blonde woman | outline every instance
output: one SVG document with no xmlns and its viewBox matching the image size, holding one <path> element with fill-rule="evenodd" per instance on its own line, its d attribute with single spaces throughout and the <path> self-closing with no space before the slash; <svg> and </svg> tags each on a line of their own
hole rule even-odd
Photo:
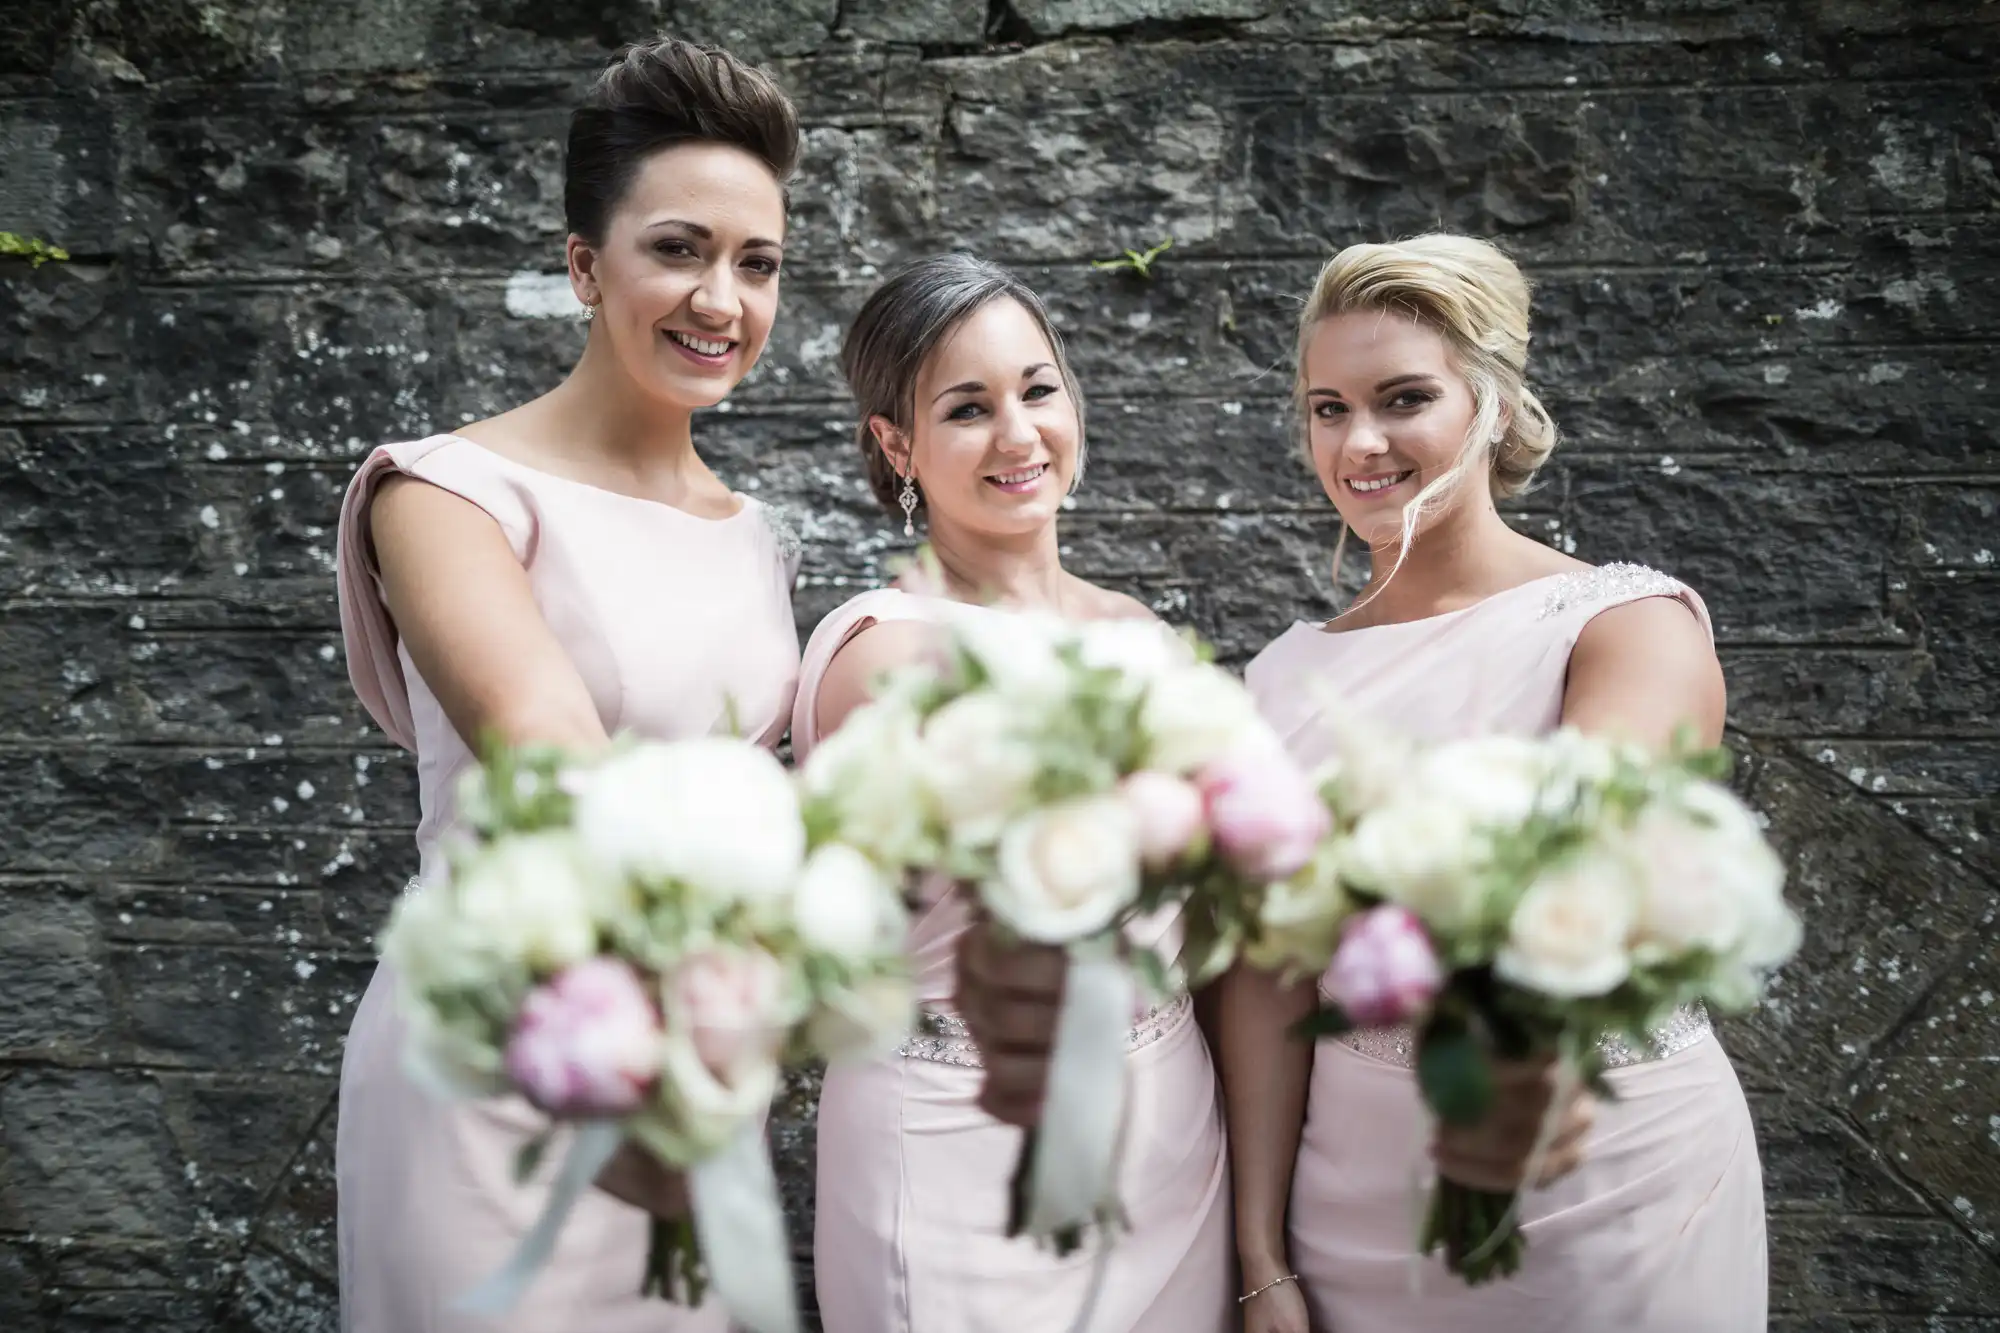
<svg viewBox="0 0 2000 1333">
<path fill-rule="evenodd" d="M 1251 662 L 1247 680 L 1294 755 L 1310 764 L 1329 753 L 1328 701 L 1429 740 L 1488 733 L 1541 734 L 1563 724 L 1663 745 L 1684 725 L 1712 744 L 1723 730 L 1724 686 L 1701 599 L 1671 577 L 1629 564 L 1594 568 L 1511 531 L 1495 503 L 1524 489 L 1556 445 L 1558 431 L 1525 381 L 1530 289 L 1515 265 L 1491 244 L 1441 235 L 1344 250 L 1323 269 L 1301 318 L 1297 383 L 1311 462 L 1347 529 L 1369 547 L 1371 579 L 1349 609 L 1328 624 L 1297 623 Z M 1412 1070 L 1408 1033 L 1360 1034 L 1307 1046 L 1286 1032 L 1314 1003 L 1314 988 L 1240 969 L 1222 983 L 1220 1052 L 1230 1133 L 1246 1333 L 1607 1333 L 1758 1333 L 1765 1328 L 1767 1273 L 1760 1169 L 1748 1108 L 1731 1066 L 1700 1011 L 1678 1013 L 1643 1051 L 1611 1051 L 1613 1103 L 1567 1109 L 1553 1171 L 1523 1196 L 1528 1252 L 1518 1275 L 1470 1289 L 1431 1260 L 1412 1266 L 1411 1188 L 1430 1133 Z M 1547 1099 L 1542 1070 L 1512 1069 L 1506 1102 L 1488 1124 L 1435 1138 L 1436 1169 L 1478 1187 L 1511 1187 Z"/>
</svg>

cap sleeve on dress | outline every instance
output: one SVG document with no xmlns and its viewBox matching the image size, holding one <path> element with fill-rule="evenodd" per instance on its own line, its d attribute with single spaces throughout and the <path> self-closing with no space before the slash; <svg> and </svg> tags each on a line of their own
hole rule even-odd
<svg viewBox="0 0 2000 1333">
<path fill-rule="evenodd" d="M 818 739 L 816 720 L 817 696 L 829 667 L 842 647 L 859 633 L 881 621 L 923 619 L 927 614 L 925 599 L 914 597 L 895 588 L 873 590 L 854 597 L 823 618 L 815 629 L 802 656 L 799 682 L 792 714 L 791 736 L 795 762 L 803 762 Z"/>
<path fill-rule="evenodd" d="M 1713 625 L 1703 600 L 1691 587 L 1668 575 L 1640 564 L 1614 563 L 1568 575 L 1553 581 L 1539 611 L 1538 619 L 1560 621 L 1566 642 L 1572 647 L 1586 626 L 1600 614 L 1616 607 L 1649 598 L 1664 597 L 1684 604 L 1713 644 Z"/>
<path fill-rule="evenodd" d="M 382 595 L 379 572 L 369 526 L 371 505 L 382 480 L 393 472 L 436 485 L 471 502 L 495 519 L 518 559 L 526 564 L 531 557 L 535 531 L 534 510 L 518 483 L 500 470 L 499 461 L 472 443 L 447 435 L 386 446 L 373 450 L 357 472 L 344 495 L 338 526 L 336 572 L 340 620 L 350 680 L 359 700 L 390 739 L 403 748 L 414 749 L 415 737 L 408 689 L 398 654 L 398 634 Z"/>
</svg>

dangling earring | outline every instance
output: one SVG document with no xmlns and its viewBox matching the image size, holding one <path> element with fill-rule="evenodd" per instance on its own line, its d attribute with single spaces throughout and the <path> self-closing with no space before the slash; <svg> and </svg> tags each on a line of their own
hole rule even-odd
<svg viewBox="0 0 2000 1333">
<path fill-rule="evenodd" d="M 905 524 L 904 533 L 906 537 L 914 537 L 913 514 L 920 501 L 913 479 L 913 471 L 904 475 L 903 484 L 898 496 L 898 503 L 905 516 Z"/>
<path fill-rule="evenodd" d="M 587 323 L 593 320 L 597 312 L 597 303 L 586 301 L 579 317 L 582 321 Z"/>
</svg>

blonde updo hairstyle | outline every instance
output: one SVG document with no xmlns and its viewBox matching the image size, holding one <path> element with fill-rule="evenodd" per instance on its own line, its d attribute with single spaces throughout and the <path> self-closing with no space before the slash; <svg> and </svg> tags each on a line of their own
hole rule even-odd
<svg viewBox="0 0 2000 1333">
<path fill-rule="evenodd" d="M 1495 245 L 1471 237 L 1431 233 L 1392 244 L 1355 244 L 1340 251 L 1321 271 L 1300 318 L 1294 398 L 1309 458 L 1310 440 L 1305 359 L 1311 337 L 1322 320 L 1352 312 L 1381 311 L 1403 315 L 1439 333 L 1474 395 L 1475 414 L 1463 448 L 1453 468 L 1427 485 L 1403 511 L 1401 564 L 1423 514 L 1440 503 L 1466 478 L 1484 467 L 1495 498 L 1507 499 L 1525 492 L 1558 443 L 1558 429 L 1524 377 L 1529 339 L 1530 284 L 1513 261 Z"/>
</svg>

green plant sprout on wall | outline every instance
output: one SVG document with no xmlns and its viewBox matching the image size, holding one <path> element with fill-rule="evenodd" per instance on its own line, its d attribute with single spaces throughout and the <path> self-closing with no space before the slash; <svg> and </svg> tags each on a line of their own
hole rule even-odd
<svg viewBox="0 0 2000 1333">
<path fill-rule="evenodd" d="M 48 261 L 66 261 L 70 259 L 69 253 L 61 247 L 37 238 L 22 236 L 12 232 L 0 231 L 0 256 L 9 256 L 28 259 L 36 269 Z"/>
<path fill-rule="evenodd" d="M 1128 269 L 1136 273 L 1139 277 L 1150 280 L 1152 263 L 1162 254 L 1172 246 L 1174 240 L 1170 237 L 1143 253 L 1127 248 L 1119 258 L 1093 261 L 1092 267 L 1099 270 L 1112 271 Z"/>
</svg>

